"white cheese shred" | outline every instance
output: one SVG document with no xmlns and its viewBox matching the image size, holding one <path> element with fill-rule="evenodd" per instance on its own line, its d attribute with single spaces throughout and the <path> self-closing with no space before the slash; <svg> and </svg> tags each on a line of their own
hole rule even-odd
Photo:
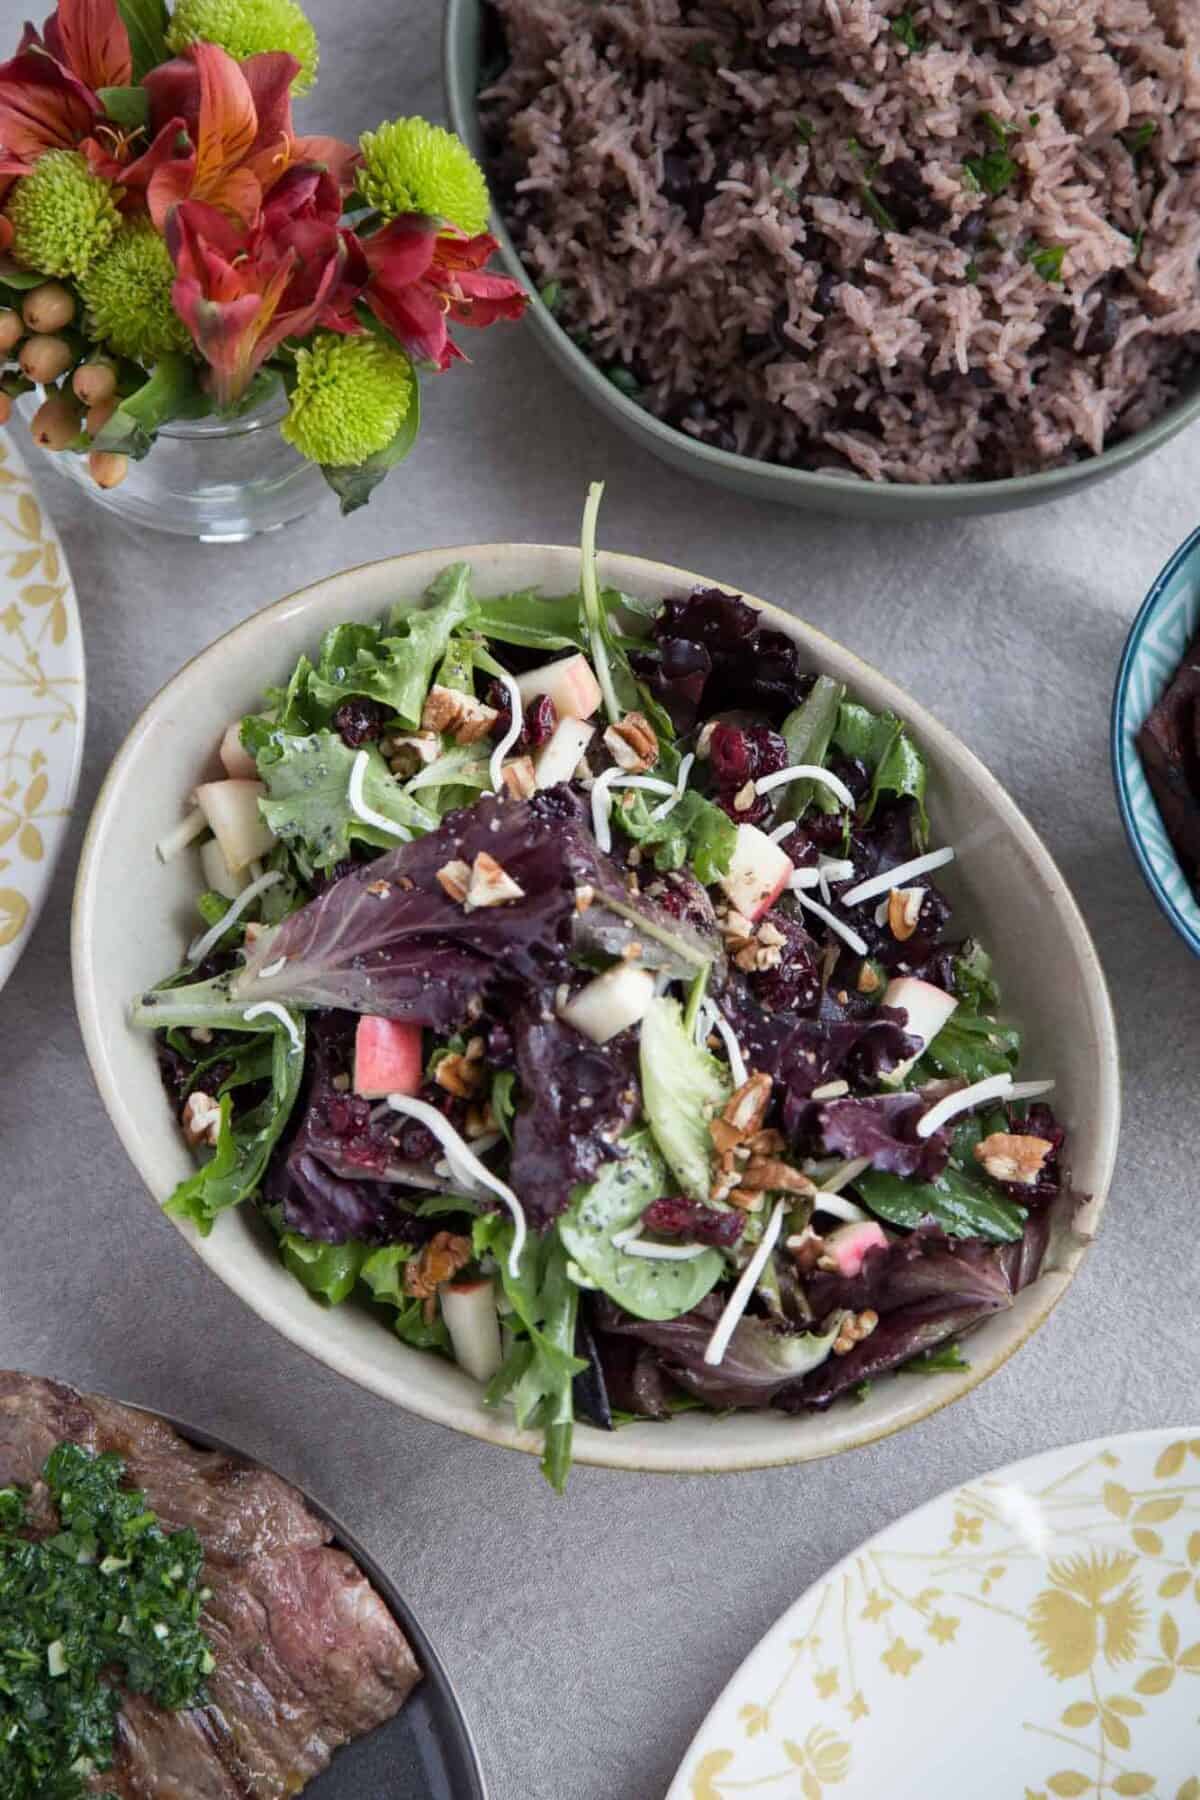
<svg viewBox="0 0 1200 1800">
<path fill-rule="evenodd" d="M 789 885 L 795 890 L 818 887 L 821 881 L 821 870 L 816 866 L 806 866 L 795 870 L 790 879 Z"/>
<path fill-rule="evenodd" d="M 524 725 L 522 700 L 516 679 L 498 666 L 498 677 L 508 694 L 511 717 L 509 727 L 494 748 L 489 759 L 489 777 L 493 791 L 499 793 L 503 785 L 503 766 L 504 760 L 520 735 Z"/>
<path fill-rule="evenodd" d="M 755 783 L 755 792 L 761 796 L 797 780 L 808 779 L 822 785 L 831 792 L 844 808 L 852 811 L 855 806 L 854 797 L 846 785 L 829 771 L 817 765 L 797 764 L 761 777 Z"/>
<path fill-rule="evenodd" d="M 705 1253 L 705 1245 L 667 1245 L 651 1242 L 642 1242 L 643 1224 L 639 1219 L 635 1224 L 612 1235 L 610 1241 L 615 1248 L 626 1254 L 648 1260 L 671 1261 L 685 1261 L 694 1260 Z"/>
<path fill-rule="evenodd" d="M 918 1137 L 927 1138 L 955 1117 L 989 1101 L 1009 1098 L 1013 1087 L 1012 1076 L 1006 1073 L 989 1077 L 949 1094 L 929 1108 L 916 1123 Z"/>
<path fill-rule="evenodd" d="M 737 1088 L 742 1087 L 748 1079 L 749 1072 L 738 1040 L 731 1026 L 714 1002 L 712 1006 L 712 1023 L 723 1041 L 727 1054 L 731 1076 Z"/>
<path fill-rule="evenodd" d="M 774 828 L 767 834 L 770 840 L 775 843 L 781 842 L 795 831 L 797 827 L 796 821 L 792 820 Z"/>
<path fill-rule="evenodd" d="M 157 857 L 164 864 L 171 861 L 208 829 L 207 820 L 200 808 L 194 808 L 180 824 L 161 838 L 155 846 Z"/>
<path fill-rule="evenodd" d="M 1055 1090 L 1056 1084 L 1054 1080 L 1032 1080 L 1034 1081 L 1014 1082 L 1006 1097 L 1011 1101 L 1030 1100 L 1042 1097 Z"/>
<path fill-rule="evenodd" d="M 842 903 L 846 905 L 858 905 L 882 895 L 888 894 L 892 889 L 915 877 L 929 873 L 950 863 L 956 858 L 954 848 L 947 847 L 915 858 L 867 879 L 842 895 Z"/>
<path fill-rule="evenodd" d="M 256 978 L 262 980 L 271 979 L 283 971 L 288 961 L 287 956 L 281 956 L 259 970 Z"/>
<path fill-rule="evenodd" d="M 244 1010 L 242 1016 L 249 1023 L 261 1016 L 271 1016 L 284 1026 L 290 1036 L 293 1052 L 298 1053 L 302 1051 L 303 1045 L 297 1026 L 287 1009 L 280 1002 L 268 1000 L 259 1002 Z"/>
<path fill-rule="evenodd" d="M 841 921 L 826 907 L 809 897 L 806 893 L 795 887 L 793 877 L 792 890 L 801 906 L 810 910 L 824 921 L 857 955 L 864 956 L 868 955 L 868 946 L 859 934 Z"/>
<path fill-rule="evenodd" d="M 595 777 L 590 794 L 593 831 L 598 847 L 606 854 L 612 851 L 611 820 L 611 790 L 618 787 L 639 789 L 675 798 L 676 785 L 653 777 L 625 774 L 615 765 Z"/>
<path fill-rule="evenodd" d="M 407 828 L 394 822 L 372 808 L 366 800 L 364 792 L 364 780 L 370 759 L 367 750 L 360 750 L 356 755 L 349 780 L 347 798 L 351 809 L 362 822 L 405 842 L 411 841 L 412 834 Z"/>
<path fill-rule="evenodd" d="M 861 1222 L 870 1218 L 870 1214 L 854 1202 L 842 1197 L 839 1190 L 854 1181 L 871 1167 L 871 1158 L 859 1157 L 848 1161 L 826 1179 L 813 1199 L 814 1210 L 851 1223 Z"/>
<path fill-rule="evenodd" d="M 649 815 L 652 822 L 658 822 L 665 818 L 683 798 L 695 759 L 694 753 L 688 753 L 681 761 L 673 791 L 669 798 L 653 809 Z"/>
<path fill-rule="evenodd" d="M 396 1093 L 387 1095 L 388 1106 L 395 1112 L 417 1119 L 426 1126 L 443 1146 L 452 1175 L 470 1187 L 483 1187 L 500 1198 L 512 1217 L 514 1229 L 513 1240 L 508 1261 L 508 1272 L 514 1280 L 518 1278 L 520 1261 L 527 1237 L 527 1222 L 521 1203 L 513 1189 L 491 1172 L 439 1110 L 428 1103 L 412 1097 Z"/>
<path fill-rule="evenodd" d="M 279 871 L 269 871 L 250 884 L 237 896 L 219 922 L 194 940 L 186 952 L 188 962 L 194 964 L 202 962 L 232 925 L 236 923 L 249 906 L 263 893 L 283 879 Z"/>
<path fill-rule="evenodd" d="M 742 1316 L 779 1237 L 786 1209 L 786 1201 L 780 1200 L 776 1204 L 762 1237 L 726 1305 L 705 1349 L 703 1361 L 710 1366 L 718 1366 L 722 1361 L 734 1331 Z"/>
</svg>

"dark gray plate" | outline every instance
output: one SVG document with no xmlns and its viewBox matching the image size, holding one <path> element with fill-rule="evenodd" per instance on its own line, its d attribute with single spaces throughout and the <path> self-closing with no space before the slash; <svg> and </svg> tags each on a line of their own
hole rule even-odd
<svg viewBox="0 0 1200 1800">
<path fill-rule="evenodd" d="M 385 1572 L 335 1516 L 306 1491 L 294 1484 L 312 1509 L 332 1526 L 336 1544 L 351 1556 L 368 1577 L 401 1626 L 425 1675 L 399 1714 L 389 1724 L 339 1752 L 326 1773 L 304 1790 L 314 1800 L 488 1800 L 475 1745 L 450 1680 L 425 1632 Z M 192 1444 L 257 1462 L 227 1441 L 160 1412 L 158 1416 Z"/>
</svg>

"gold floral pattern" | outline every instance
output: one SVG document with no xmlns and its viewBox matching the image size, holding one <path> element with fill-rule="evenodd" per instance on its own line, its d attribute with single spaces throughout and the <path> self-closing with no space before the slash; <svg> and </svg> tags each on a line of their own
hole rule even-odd
<svg viewBox="0 0 1200 1800">
<path fill-rule="evenodd" d="M 956 1704 L 971 1709 L 973 1754 L 987 1755 L 987 1723 L 999 1717 L 998 1764 L 1013 1800 L 1200 1800 L 1200 1437 L 1155 1433 L 1043 1456 L 1012 1477 L 1002 1473 L 949 1495 L 884 1533 L 811 1590 L 755 1652 L 701 1731 L 668 1800 L 727 1800 L 760 1790 L 812 1800 L 849 1800 L 877 1792 L 893 1767 L 897 1734 L 916 1726 L 916 1742 L 928 1741 L 936 1720 Z M 982 1706 L 975 1672 L 986 1668 L 1012 1703 L 1007 1715 Z M 964 1791 L 931 1765 L 926 1777 L 931 1798 Z"/>
<path fill-rule="evenodd" d="M 0 438 L 0 987 L 15 965 L 45 893 L 73 799 L 82 739 L 84 693 L 82 639 L 71 583 L 56 536 L 33 493 L 31 483 L 11 444 Z"/>
</svg>

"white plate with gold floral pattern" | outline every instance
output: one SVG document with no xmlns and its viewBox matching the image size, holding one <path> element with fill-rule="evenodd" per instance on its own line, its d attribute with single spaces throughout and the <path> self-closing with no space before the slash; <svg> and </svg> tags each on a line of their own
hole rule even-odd
<svg viewBox="0 0 1200 1800">
<path fill-rule="evenodd" d="M 1200 1800 L 1200 1426 L 1190 1430 L 1146 1432 L 1049 1452 L 945 1494 L 882 1532 L 812 1587 L 763 1639 L 715 1704 L 687 1754 L 667 1800 L 876 1800 L 883 1794 L 939 1800 L 1049 1800 L 1144 1796 L 1148 1800 Z"/>
<path fill-rule="evenodd" d="M 45 898 L 65 835 L 76 790 L 84 740 L 85 675 L 82 633 L 72 580 L 57 534 L 36 497 L 30 477 L 10 437 L 0 435 L 0 989 L 4 985 L 24 950 Z"/>
</svg>

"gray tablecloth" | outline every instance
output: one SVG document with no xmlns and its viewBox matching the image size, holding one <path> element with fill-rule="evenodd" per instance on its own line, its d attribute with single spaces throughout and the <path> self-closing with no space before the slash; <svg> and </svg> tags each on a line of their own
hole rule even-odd
<svg viewBox="0 0 1200 1800">
<path fill-rule="evenodd" d="M 542 361 L 531 336 L 501 328 L 470 346 L 478 361 L 432 386 L 421 449 L 364 514 L 342 522 L 332 505 L 283 533 L 232 549 L 133 534 L 49 474 L 40 483 L 65 538 L 83 608 L 89 666 L 89 735 L 75 825 L 43 919 L 0 1003 L 0 1122 L 4 1215 L 0 1260 L 0 1365 L 25 1366 L 171 1410 L 232 1438 L 314 1489 L 360 1533 L 401 1583 L 440 1646 L 477 1733 L 494 1800 L 655 1800 L 712 1698 L 780 1609 L 862 1538 L 948 1485 L 1020 1456 L 1103 1432 L 1196 1418 L 1195 1281 L 1197 969 L 1144 890 L 1121 835 L 1106 753 L 1111 687 L 1127 622 L 1155 572 L 1200 514 L 1200 433 L 1120 479 L 1058 507 L 972 523 L 884 531 L 741 502 L 667 472 L 607 428 Z M 792 608 L 891 673 L 979 753 L 1027 811 L 1065 870 L 1100 945 L 1120 1018 L 1126 1080 L 1125 1136 L 1105 1231 L 1065 1302 L 1032 1344 L 974 1396 L 898 1439 L 821 1466 L 720 1479 L 637 1477 L 579 1469 L 562 1501 L 545 1489 L 535 1464 L 414 1420 L 332 1377 L 257 1322 L 196 1260 L 139 1187 L 95 1094 L 75 1024 L 68 961 L 68 909 L 81 832 L 105 768 L 139 708 L 185 659 L 262 604 L 341 566 L 412 548 L 487 540 L 573 541 L 587 480 L 605 478 L 604 543 L 703 571 Z M 411 0 L 314 0 L 324 71 L 307 117 L 346 136 L 387 114 L 440 108 L 437 7 Z M 15 37 L 24 7 L 3 0 L 0 45 Z"/>
</svg>

